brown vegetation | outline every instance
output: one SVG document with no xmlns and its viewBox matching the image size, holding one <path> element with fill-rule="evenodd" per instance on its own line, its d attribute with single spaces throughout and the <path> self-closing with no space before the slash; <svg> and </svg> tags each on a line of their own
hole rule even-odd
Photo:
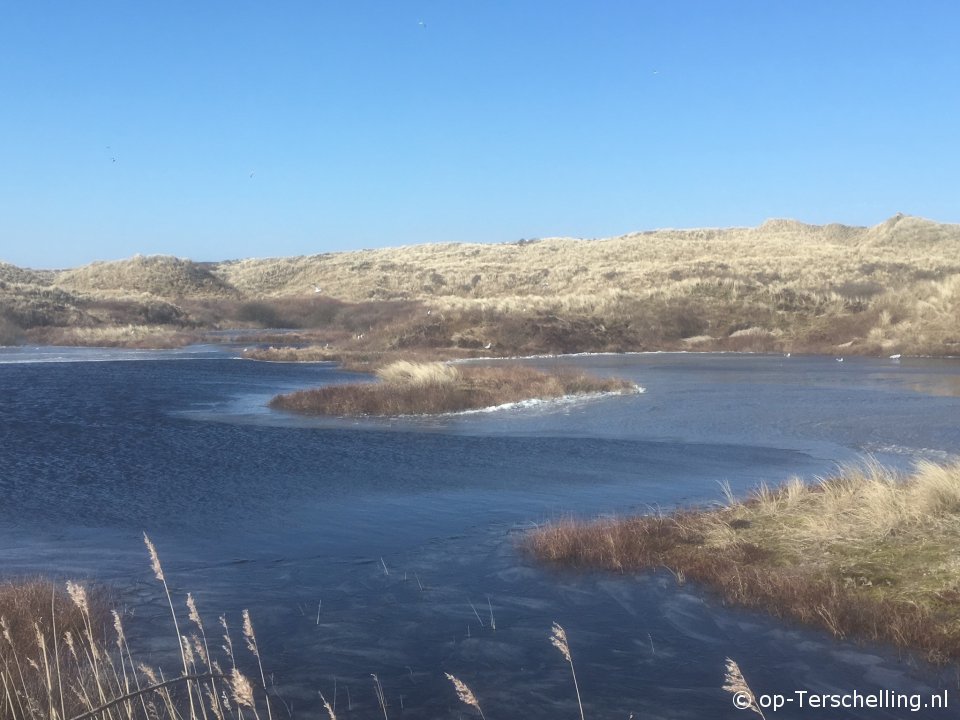
<svg viewBox="0 0 960 720">
<path fill-rule="evenodd" d="M 64 589 L 45 580 L 3 583 L 0 587 L 0 686 L 0 717 L 12 720 L 197 720 L 207 718 L 258 716 L 257 708 L 266 709 L 267 718 L 272 716 L 257 640 L 249 613 L 243 612 L 242 635 L 262 682 L 252 682 L 240 671 L 226 619 L 220 616 L 221 637 L 209 637 L 192 595 L 186 595 L 186 619 L 176 610 L 154 545 L 144 536 L 155 577 L 162 585 L 169 605 L 182 672 L 166 679 L 161 670 L 136 660 L 129 646 L 120 613 L 110 610 L 102 595 L 69 580 Z M 226 672 L 210 649 L 211 640 L 216 650 L 222 639 Z"/>
<path fill-rule="evenodd" d="M 813 226 L 791 221 L 770 221 L 756 228 L 661 230 L 599 240 L 560 238 L 495 245 L 440 244 L 298 257 L 199 264 L 175 258 L 143 257 L 63 271 L 29 271 L 0 263 L 0 316 L 6 324 L 0 341 L 19 338 L 48 342 L 84 342 L 82 336 L 57 335 L 56 328 L 157 325 L 172 333 L 208 328 L 300 328 L 362 337 L 363 349 L 378 352 L 416 348 L 475 349 L 490 346 L 494 354 L 511 354 L 670 349 L 833 352 L 849 354 L 959 354 L 960 342 L 960 227 L 899 215 L 875 227 Z"/>
<path fill-rule="evenodd" d="M 52 665 L 69 666 L 76 660 L 64 638 L 81 643 L 89 637 L 96 644 L 102 643 L 105 624 L 109 615 L 106 593 L 102 590 L 82 589 L 85 606 L 77 604 L 65 587 L 43 579 L 0 581 L 0 672 L 3 676 L 3 703 L 0 707 L 0 717 L 16 718 L 37 715 L 52 717 L 49 710 L 55 698 L 49 693 L 53 672 L 47 677 Z M 69 716 L 77 714 L 83 709 L 76 697 L 69 693 L 62 700 Z M 61 701 L 58 686 L 55 702 L 58 707 Z M 19 693 L 11 693 L 12 688 L 18 688 Z"/>
<path fill-rule="evenodd" d="M 336 385 L 276 396 L 270 403 L 271 407 L 305 414 L 343 416 L 391 416 L 433 414 L 485 408 L 531 399 L 547 399 L 570 395 L 605 392 L 631 392 L 636 387 L 624 380 L 597 378 L 578 372 L 557 372 L 549 373 L 518 365 L 492 367 L 458 366 L 440 363 L 418 363 L 399 361 L 383 367 L 377 373 L 381 383 Z"/>
<path fill-rule="evenodd" d="M 921 649 L 934 661 L 960 658 L 960 564 L 955 553 L 960 541 L 960 464 L 943 466 L 923 462 L 912 476 L 904 478 L 873 464 L 808 486 L 796 479 L 774 490 L 762 486 L 745 502 L 732 501 L 723 509 L 689 510 L 631 518 L 557 522 L 531 532 L 524 545 L 540 560 L 568 567 L 604 568 L 620 572 L 667 567 L 679 581 L 696 580 L 714 589 L 727 601 L 769 611 L 776 615 L 824 627 L 835 635 L 887 641 L 901 647 Z"/>
</svg>

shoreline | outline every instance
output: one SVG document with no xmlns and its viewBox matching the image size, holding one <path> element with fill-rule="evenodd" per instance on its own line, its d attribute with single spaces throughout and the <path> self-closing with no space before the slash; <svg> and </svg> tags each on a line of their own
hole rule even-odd
<svg viewBox="0 0 960 720">
<path fill-rule="evenodd" d="M 796 478 L 774 489 L 762 485 L 744 500 L 727 497 L 727 504 L 718 508 L 692 508 L 640 516 L 558 521 L 529 532 L 521 542 L 522 549 L 544 564 L 560 568 L 638 573 L 667 569 L 679 584 L 693 580 L 722 601 L 824 629 L 837 637 L 878 641 L 924 653 L 928 661 L 941 665 L 960 658 L 960 569 L 953 555 L 960 538 L 960 463 L 919 462 L 910 475 L 902 475 L 868 461 L 863 467 L 850 467 L 810 485 Z"/>
</svg>

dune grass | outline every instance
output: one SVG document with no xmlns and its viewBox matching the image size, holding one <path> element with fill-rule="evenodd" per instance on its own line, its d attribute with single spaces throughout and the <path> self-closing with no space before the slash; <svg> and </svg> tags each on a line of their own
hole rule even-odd
<svg viewBox="0 0 960 720">
<path fill-rule="evenodd" d="M 679 580 L 696 580 L 716 590 L 725 601 L 764 609 L 776 615 L 824 627 L 838 637 L 847 636 L 884 641 L 925 652 L 931 661 L 943 662 L 960 656 L 960 463 L 944 466 L 923 462 L 906 478 L 872 463 L 808 485 L 796 479 L 774 490 L 763 485 L 746 501 L 732 500 L 723 508 L 686 510 L 638 517 L 587 521 L 564 520 L 539 528 L 525 537 L 525 547 L 542 561 L 562 566 L 606 569 L 623 572 L 667 567 Z"/>
<path fill-rule="evenodd" d="M 297 257 L 202 263 L 174 258 L 142 257 L 62 271 L 35 272 L 0 263 L 0 314 L 9 326 L 0 333 L 0 342 L 39 341 L 46 329 L 161 324 L 171 332 L 195 328 L 306 328 L 342 332 L 369 351 L 494 348 L 502 355 L 596 351 L 692 349 L 924 355 L 960 355 L 960 227 L 899 215 L 873 227 L 815 226 L 787 220 L 769 221 L 756 228 L 658 230 L 593 240 L 558 238 L 499 244 L 436 244 Z M 60 339 L 84 344 L 88 338 L 80 334 Z"/>
<path fill-rule="evenodd" d="M 625 393 L 634 391 L 636 386 L 624 380 L 598 378 L 576 371 L 546 372 L 517 364 L 489 367 L 396 361 L 376 371 L 381 382 L 329 386 L 276 396 L 269 405 L 273 408 L 314 415 L 351 416 L 390 416 L 434 414 L 484 408 L 533 399 L 550 399 L 570 395 L 607 392 Z"/>
</svg>

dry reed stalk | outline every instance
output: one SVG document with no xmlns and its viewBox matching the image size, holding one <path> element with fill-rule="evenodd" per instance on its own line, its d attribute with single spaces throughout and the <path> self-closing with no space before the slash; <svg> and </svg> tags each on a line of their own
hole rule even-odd
<svg viewBox="0 0 960 720">
<path fill-rule="evenodd" d="M 162 583 L 167 598 L 177 637 L 181 637 L 179 625 L 171 596 L 159 558 L 156 548 L 144 531 L 143 536 L 151 561 L 151 566 L 157 580 Z M 192 684 L 188 681 L 186 685 L 190 706 L 190 720 L 196 720 L 196 710 L 194 701 Z M 190 673 L 183 646 L 178 640 L 183 667 L 183 674 L 188 677 Z M 202 702 L 202 698 L 198 698 Z"/>
<path fill-rule="evenodd" d="M 130 651 L 127 641 L 121 618 L 118 612 L 114 610 L 112 614 L 114 618 L 114 627 L 117 638 L 116 642 L 120 659 L 124 674 L 124 679 L 125 687 L 129 688 L 126 671 L 127 664 L 129 664 L 135 687 L 138 692 L 145 718 L 150 717 L 145 696 L 139 692 L 142 690 L 135 664 Z M 126 662 L 124 659 L 124 651 L 126 654 Z"/>
<path fill-rule="evenodd" d="M 202 640 L 202 646 L 198 645 L 197 650 L 203 661 L 209 674 L 214 675 L 213 661 L 210 652 L 205 629 L 192 594 L 188 592 L 186 602 L 189 618 L 199 630 Z M 212 676 L 211 681 L 211 690 L 209 697 L 211 708 L 218 719 L 222 719 L 223 711 L 219 699 L 220 695 L 215 680 Z"/>
<path fill-rule="evenodd" d="M 248 648 L 252 654 L 256 657 L 261 676 L 262 684 L 265 695 L 265 699 L 269 720 L 272 720 L 272 711 L 261 658 L 257 641 L 254 631 L 251 618 L 248 610 L 244 609 L 242 613 L 243 621 L 243 634 Z"/>
<path fill-rule="evenodd" d="M 66 713 L 63 689 L 63 682 L 61 670 L 57 624 L 56 599 L 56 590 L 55 586 L 51 585 L 51 599 L 50 606 L 54 655 L 54 666 L 56 670 L 58 691 L 60 706 L 60 714 L 61 718 L 66 718 Z"/>
<path fill-rule="evenodd" d="M 739 709 L 749 709 L 760 715 L 765 720 L 765 717 L 757 701 L 754 693 L 746 681 L 737 663 L 732 658 L 726 658 L 725 682 L 722 688 L 734 696 L 734 704 Z"/>
<path fill-rule="evenodd" d="M 376 674 L 370 674 L 373 679 L 375 693 L 380 707 L 384 716 L 384 720 L 388 720 L 387 708 L 383 689 L 378 677 Z"/>
<path fill-rule="evenodd" d="M 327 712 L 329 720 L 337 720 L 337 718 L 334 710 L 326 699 L 321 692 L 320 695 L 321 700 L 324 707 Z"/>
<path fill-rule="evenodd" d="M 481 717 L 485 720 L 483 712 L 476 697 L 466 684 L 456 677 L 446 672 L 445 675 L 453 685 L 457 694 L 459 700 L 464 704 L 473 707 L 477 709 Z"/>
<path fill-rule="evenodd" d="M 554 622 L 552 626 L 550 641 L 561 653 L 570 666 L 575 688 L 579 708 L 581 716 L 581 720 L 585 720 L 583 708 L 571 653 L 567 637 L 564 629 L 558 623 Z"/>
<path fill-rule="evenodd" d="M 233 696 L 235 701 L 239 707 L 246 707 L 252 710 L 255 717 L 259 718 L 256 708 L 252 686 L 248 678 L 235 668 L 231 672 L 231 687 Z"/>
</svg>

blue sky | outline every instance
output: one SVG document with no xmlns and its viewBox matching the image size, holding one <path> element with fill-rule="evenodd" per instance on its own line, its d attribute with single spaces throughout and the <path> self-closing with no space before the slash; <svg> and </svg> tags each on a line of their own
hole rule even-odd
<svg viewBox="0 0 960 720">
<path fill-rule="evenodd" d="M 554 235 L 598 237 L 660 227 L 755 225 L 770 217 L 870 225 L 901 211 L 947 222 L 960 222 L 960 2 L 682 0 L 589 2 L 478 0 L 227 2 L 44 2 L 40 0 L 0 5 L 0 259 L 29 267 L 63 267 L 139 254 L 165 253 L 202 260 L 289 255 L 440 241 L 497 242 Z"/>
</svg>

